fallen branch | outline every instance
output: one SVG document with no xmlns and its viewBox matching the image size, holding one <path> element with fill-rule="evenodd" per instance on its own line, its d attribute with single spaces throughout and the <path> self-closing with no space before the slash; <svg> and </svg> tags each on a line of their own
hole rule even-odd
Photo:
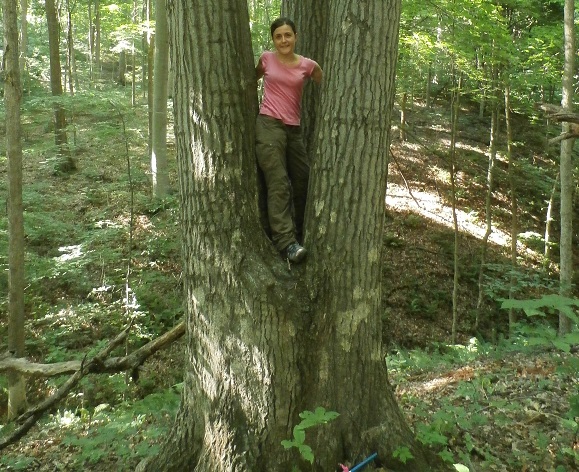
<svg viewBox="0 0 579 472">
<path fill-rule="evenodd" d="M 183 335 L 185 331 L 185 324 L 182 322 L 166 333 L 156 338 L 127 356 L 105 359 L 100 363 L 93 363 L 90 367 L 90 373 L 117 372 L 134 369 L 143 364 L 144 361 L 158 350 L 171 343 Z M 81 369 L 82 361 L 69 361 L 47 364 L 30 362 L 24 358 L 18 358 L 6 357 L 0 361 L 0 372 L 12 371 L 30 377 L 51 377 L 59 375 L 74 373 Z"/>
<path fill-rule="evenodd" d="M 149 357 L 158 350 L 182 336 L 185 331 L 185 323 L 181 323 L 168 332 L 143 346 L 127 356 L 107 359 L 111 352 L 125 340 L 128 335 L 131 325 L 127 326 L 123 331 L 107 344 L 108 345 L 87 362 L 83 361 L 78 363 L 78 368 L 70 378 L 53 394 L 37 405 L 29 409 L 15 420 L 21 425 L 8 436 L 0 441 L 0 450 L 14 443 L 24 436 L 46 411 L 55 405 L 71 391 L 85 375 L 91 373 L 118 372 L 131 369 L 135 370 Z M 39 372 L 44 376 L 51 371 L 50 364 L 37 364 L 24 361 L 21 363 L 9 363 L 12 369 L 22 373 Z M 62 369 L 70 367 L 75 361 L 54 364 L 58 366 L 54 370 L 58 375 L 66 372 Z M 24 370 L 17 369 L 23 363 L 28 365 Z M 0 366 L 4 366 L 7 360 L 0 361 Z"/>
<path fill-rule="evenodd" d="M 35 363 L 29 361 L 24 358 L 16 358 L 8 357 L 1 361 L 0 362 L 0 372 L 10 371 L 14 371 L 29 377 L 51 377 L 59 375 L 73 373 L 79 370 L 81 366 L 81 361 L 69 361 L 50 364 Z"/>
</svg>

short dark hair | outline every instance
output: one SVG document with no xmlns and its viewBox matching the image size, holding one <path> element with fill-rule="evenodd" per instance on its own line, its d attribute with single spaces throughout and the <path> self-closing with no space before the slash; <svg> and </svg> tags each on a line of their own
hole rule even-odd
<svg viewBox="0 0 579 472">
<path fill-rule="evenodd" d="M 280 17 L 275 20 L 271 25 L 270 29 L 271 37 L 273 38 L 274 33 L 276 29 L 284 25 L 289 25 L 292 29 L 295 35 L 296 33 L 296 27 L 294 22 L 290 19 L 286 17 Z"/>
</svg>

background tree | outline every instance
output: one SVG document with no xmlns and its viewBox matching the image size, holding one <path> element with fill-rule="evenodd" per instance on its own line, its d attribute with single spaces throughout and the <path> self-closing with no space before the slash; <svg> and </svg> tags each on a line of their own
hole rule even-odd
<svg viewBox="0 0 579 472">
<path fill-rule="evenodd" d="M 167 195 L 169 190 L 169 179 L 167 161 L 167 115 L 169 50 L 166 5 L 166 0 L 157 0 L 155 12 L 155 49 L 153 81 L 154 79 L 153 102 L 152 135 L 151 168 L 153 184 L 153 194 L 157 197 L 163 197 Z"/>
<path fill-rule="evenodd" d="M 46 0 L 46 15 L 48 26 L 48 30 L 50 53 L 50 79 L 52 95 L 55 99 L 54 106 L 54 132 L 56 149 L 60 160 L 57 164 L 56 171 L 65 172 L 75 169 L 75 165 L 68 148 L 66 115 L 64 106 L 58 101 L 63 94 L 62 76 L 60 58 L 60 27 L 56 10 L 54 0 Z"/>
<path fill-rule="evenodd" d="M 24 227 L 23 223 L 22 170 L 21 118 L 20 111 L 22 92 L 21 88 L 18 37 L 18 0 L 5 0 L 3 4 L 4 54 L 3 58 L 5 79 L 4 90 L 4 101 L 6 109 L 6 152 L 8 163 L 8 181 L 9 185 L 8 200 L 9 248 L 8 246 L 9 274 L 8 312 L 9 316 L 8 335 L 8 352 L 14 357 L 19 358 L 25 356 L 24 305 L 24 289 L 25 285 L 24 264 Z M 24 377 L 16 373 L 8 375 L 9 385 L 8 418 L 14 418 L 26 408 L 26 386 Z"/>
<path fill-rule="evenodd" d="M 561 198 L 560 216 L 561 220 L 560 253 L 560 287 L 561 295 L 568 296 L 572 294 L 573 270 L 573 252 L 572 248 L 573 232 L 573 191 L 575 186 L 573 176 L 572 153 L 575 139 L 566 139 L 561 142 L 560 161 Z M 575 19 L 574 0 L 565 0 L 564 26 L 565 62 L 563 76 L 561 106 L 568 112 L 572 112 L 575 69 Z M 559 321 L 559 334 L 565 334 L 571 331 L 572 321 L 561 311 Z M 562 133 L 568 133 L 570 129 L 570 123 L 565 122 L 562 128 Z"/>
</svg>

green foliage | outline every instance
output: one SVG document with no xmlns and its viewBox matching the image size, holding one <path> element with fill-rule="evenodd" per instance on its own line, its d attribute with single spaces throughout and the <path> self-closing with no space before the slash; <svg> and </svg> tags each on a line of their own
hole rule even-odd
<svg viewBox="0 0 579 472">
<path fill-rule="evenodd" d="M 300 413 L 301 422 L 293 428 L 293 439 L 287 440 L 282 440 L 281 445 L 286 449 L 297 448 L 302 458 L 307 461 L 313 464 L 314 458 L 313 449 L 305 443 L 306 436 L 304 431 L 309 428 L 327 423 L 335 419 L 339 416 L 339 413 L 332 411 L 328 411 L 322 407 L 317 407 L 314 412 L 306 410 Z"/>
<path fill-rule="evenodd" d="M 155 454 L 159 449 L 159 443 L 170 427 L 170 420 L 175 415 L 179 404 L 181 384 L 163 392 L 149 395 L 142 400 L 131 403 L 126 403 L 114 410 L 107 404 L 100 404 L 91 411 L 82 409 L 77 412 L 80 423 L 85 428 L 81 436 L 75 431 L 65 436 L 62 443 L 73 448 L 78 452 L 74 455 L 75 462 L 78 467 L 97 463 L 108 457 L 114 457 L 118 462 L 119 470 L 129 470 L 124 467 L 130 467 L 131 462 Z M 59 421 L 62 416 L 57 416 L 54 420 Z"/>
<path fill-rule="evenodd" d="M 399 446 L 393 453 L 393 457 L 398 459 L 398 460 L 404 464 L 410 459 L 414 458 L 414 457 L 411 453 L 408 447 L 404 446 Z"/>
<path fill-rule="evenodd" d="M 505 264 L 486 264 L 484 276 L 484 290 L 486 295 L 491 299 L 499 302 L 508 297 L 511 289 L 513 290 L 512 296 L 522 297 L 526 296 L 529 297 L 536 293 L 555 292 L 557 289 L 557 281 L 552 279 L 548 274 L 531 268 L 519 267 L 514 269 L 511 265 Z M 511 287 L 511 280 L 516 280 L 515 286 Z"/>
<path fill-rule="evenodd" d="M 540 299 L 528 300 L 520 300 L 508 299 L 502 300 L 501 308 L 506 309 L 513 308 L 523 310 L 525 314 L 529 317 L 539 316 L 543 317 L 547 315 L 559 312 L 563 313 L 575 323 L 579 323 L 579 319 L 576 312 L 579 305 L 579 299 L 566 297 L 557 294 L 543 295 Z"/>
<path fill-rule="evenodd" d="M 36 464 L 37 466 L 37 460 L 33 457 L 21 456 L 16 458 L 8 457 L 4 457 L 0 458 L 0 465 L 5 466 L 9 470 L 16 470 L 14 471 L 23 470 L 32 470 L 31 467 Z"/>
</svg>

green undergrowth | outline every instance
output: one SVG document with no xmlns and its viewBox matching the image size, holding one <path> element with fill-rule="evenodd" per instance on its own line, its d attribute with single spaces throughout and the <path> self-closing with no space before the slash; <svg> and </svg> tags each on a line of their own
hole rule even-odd
<svg viewBox="0 0 579 472">
<path fill-rule="evenodd" d="M 69 145 L 77 169 L 68 173 L 56 173 L 50 110 L 45 100 L 25 100 L 23 105 L 24 167 L 23 197 L 25 240 L 25 276 L 26 355 L 31 360 L 42 363 L 89 359 L 130 323 L 131 328 L 128 340 L 112 352 L 111 356 L 124 356 L 181 322 L 183 316 L 177 198 L 171 195 L 161 200 L 152 196 L 146 133 L 146 106 L 127 107 L 119 104 L 128 101 L 112 90 L 106 99 L 82 92 L 62 102 L 69 113 Z M 52 463 L 52 470 L 125 470 L 140 457 L 153 451 L 174 415 L 179 395 L 174 385 L 182 380 L 182 347 L 176 344 L 158 353 L 139 369 L 139 379 L 126 377 L 124 373 L 112 375 L 88 375 L 58 407 L 49 420 L 42 421 L 19 443 L 2 453 L 1 470 L 40 470 Z M 67 376 L 28 381 L 27 396 L 31 405 L 43 400 L 64 383 Z M 8 293 L 8 231 L 6 218 L 0 218 L 0 293 Z M 7 295 L 0 298 L 0 340 L 7 339 Z M 5 423 L 7 386 L 5 378 L 0 376 L 0 425 Z M 7 179 L 0 179 L 0 193 L 7 194 Z M 56 448 L 63 444 L 70 453 L 57 455 Z M 170 173 L 175 176 L 175 159 L 169 159 Z M 6 350 L 0 341 L 0 353 Z"/>
<path fill-rule="evenodd" d="M 396 387 L 397 397 L 411 424 L 419 441 L 433 450 L 449 464 L 463 463 L 470 470 L 514 470 L 563 472 L 577 470 L 579 461 L 576 439 L 579 432 L 579 360 L 571 349 L 577 342 L 574 335 L 567 339 L 568 343 L 554 343 L 553 329 L 547 325 L 522 323 L 515 328 L 512 336 L 495 344 L 485 343 L 473 337 L 467 345 L 435 344 L 427 349 L 411 350 L 394 350 L 388 358 L 390 380 Z"/>
<path fill-rule="evenodd" d="M 147 396 L 140 400 L 122 402 L 114 407 L 107 403 L 101 403 L 93 407 L 80 407 L 74 410 L 61 409 L 40 424 L 40 433 L 35 435 L 35 442 L 43 443 L 46 449 L 41 456 L 37 455 L 33 444 L 29 444 L 21 454 L 4 454 L 0 460 L 3 470 L 36 470 L 43 464 L 49 461 L 56 466 L 51 470 L 103 470 L 107 468 L 118 471 L 134 470 L 137 463 L 143 458 L 156 453 L 169 430 L 179 405 L 181 385 L 178 384 L 170 388 Z M 58 446 L 67 450 L 67 454 L 63 455 L 58 452 Z"/>
</svg>

